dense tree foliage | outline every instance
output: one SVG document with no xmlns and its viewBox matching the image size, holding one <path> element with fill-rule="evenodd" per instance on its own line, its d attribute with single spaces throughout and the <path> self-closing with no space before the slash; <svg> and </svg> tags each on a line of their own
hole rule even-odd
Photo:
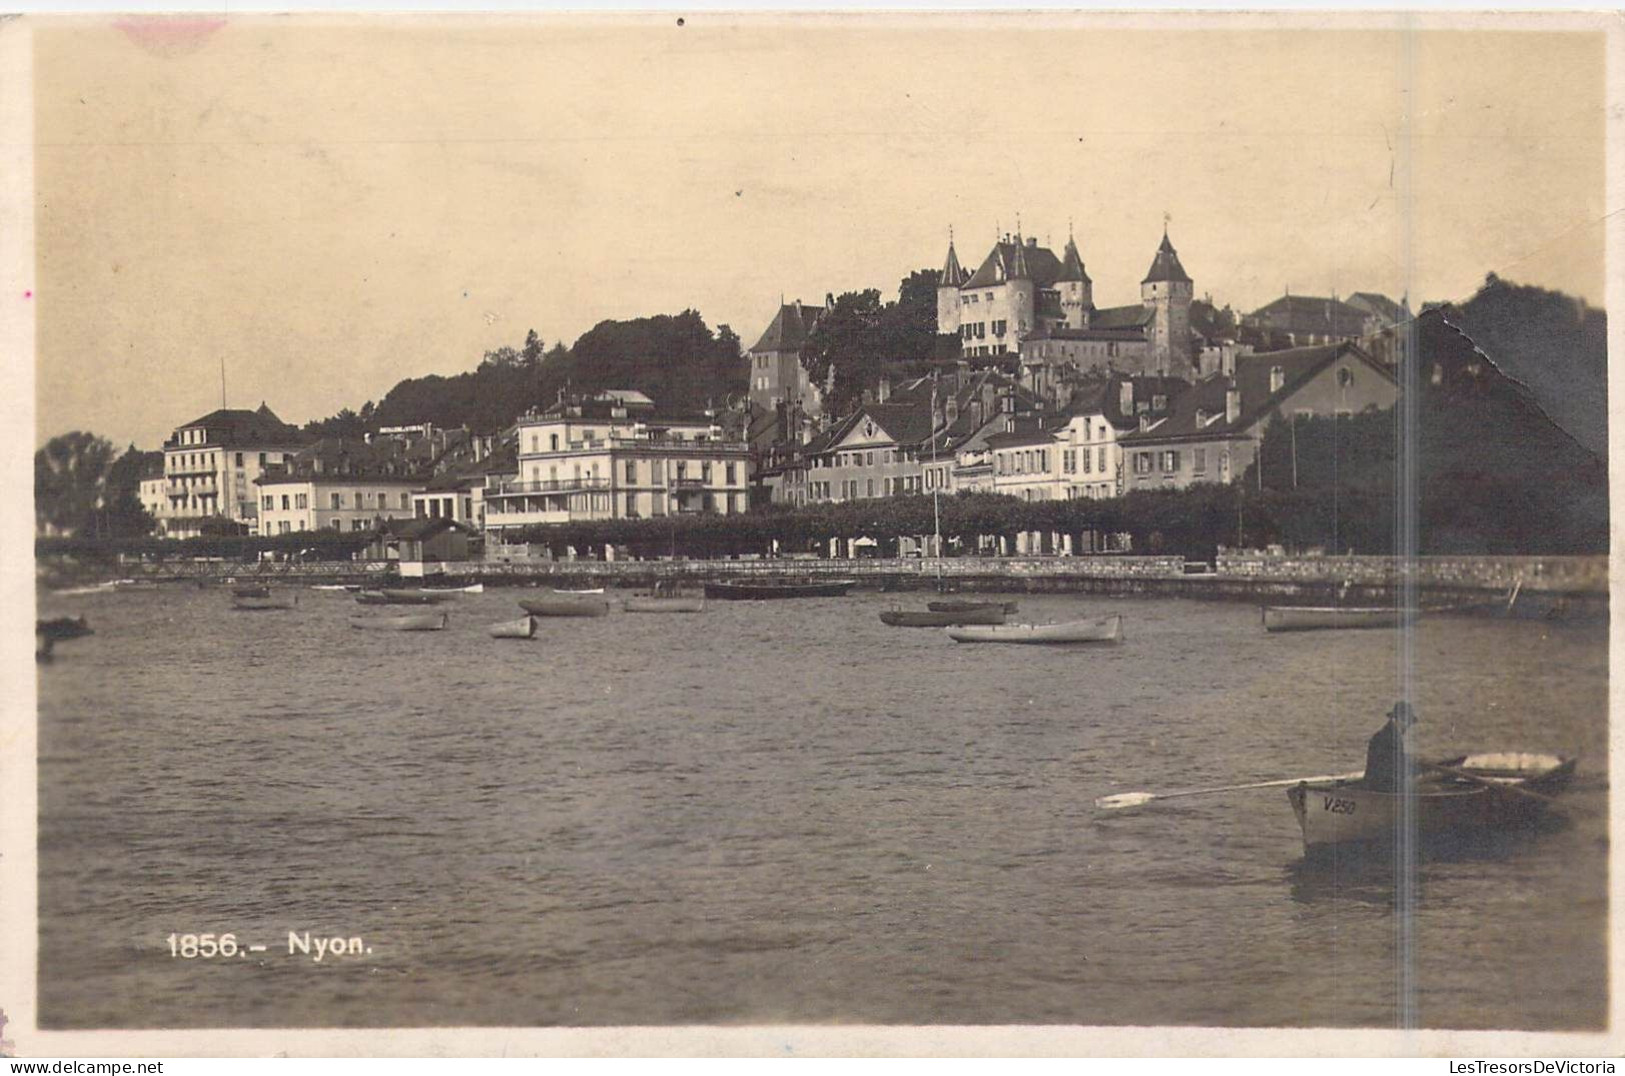
<svg viewBox="0 0 1625 1076">
<path fill-rule="evenodd" d="M 823 315 L 802 350 L 801 361 L 815 385 L 832 387 L 824 406 L 836 413 L 844 413 L 856 406 L 865 391 L 874 389 L 884 374 L 914 372 L 937 355 L 936 312 L 936 290 L 940 277 L 938 270 L 917 270 L 900 282 L 898 300 L 884 304 L 877 289 L 845 293 L 835 298 L 834 309 Z"/>
<path fill-rule="evenodd" d="M 82 430 L 54 437 L 34 455 L 36 528 L 64 534 L 113 536 L 142 535 L 150 532 L 155 522 L 139 502 L 138 492 L 142 470 L 162 453 L 141 453 L 132 445 L 122 456 L 108 440 Z"/>
</svg>

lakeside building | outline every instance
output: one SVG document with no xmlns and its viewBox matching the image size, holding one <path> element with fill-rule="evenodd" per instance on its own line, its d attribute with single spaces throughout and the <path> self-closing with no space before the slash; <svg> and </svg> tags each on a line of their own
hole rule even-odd
<svg viewBox="0 0 1625 1076">
<path fill-rule="evenodd" d="M 1266 427 L 1279 418 L 1294 420 L 1307 416 L 1352 415 L 1371 408 L 1386 409 L 1395 405 L 1400 391 L 1393 374 L 1354 343 L 1340 343 L 1234 357 L 1235 376 L 1213 375 L 1179 396 L 1165 417 L 1145 416 L 1139 427 L 1119 439 L 1127 467 L 1124 489 L 1181 488 L 1203 482 L 1227 484 L 1238 480 L 1254 461 Z"/>
<path fill-rule="evenodd" d="M 1016 415 L 1036 411 L 1042 404 L 1011 378 L 993 369 L 972 370 L 958 363 L 943 375 L 910 379 L 894 387 L 884 378 L 873 398 L 823 432 L 776 468 L 777 483 L 764 498 L 781 503 L 827 503 L 954 490 L 960 452 L 1013 423 Z"/>
<path fill-rule="evenodd" d="M 163 534 L 163 521 L 168 511 L 168 479 L 165 473 L 165 462 L 161 454 L 158 459 L 144 467 L 138 483 L 138 501 L 142 507 L 154 520 L 157 533 Z"/>
<path fill-rule="evenodd" d="M 782 407 L 794 407 L 807 416 L 816 417 L 822 410 L 822 395 L 818 387 L 812 384 L 800 360 L 801 350 L 822 316 L 834 305 L 831 294 L 823 307 L 805 305 L 798 299 L 792 303 L 781 303 L 769 325 L 757 342 L 747 353 L 750 364 L 749 402 L 758 414 L 773 414 Z"/>
<path fill-rule="evenodd" d="M 222 523 L 244 529 L 248 533 L 264 533 L 258 516 L 260 502 L 255 483 L 268 470 L 282 465 L 312 438 L 283 422 L 263 402 L 257 410 L 219 409 L 180 426 L 164 444 L 164 496 L 162 511 L 154 514 L 165 537 L 191 537 Z"/>
<path fill-rule="evenodd" d="M 1100 309 L 1094 305 L 1093 286 L 1074 239 L 1069 238 L 1061 258 L 1031 237 L 1006 235 L 995 244 L 973 274 L 964 272 L 951 238 L 938 289 L 937 332 L 961 337 L 961 354 L 969 358 L 1021 355 L 1023 363 L 1048 365 L 1066 362 L 1118 361 L 1129 371 L 1180 375 L 1190 363 L 1190 310 L 1195 288 L 1166 232 L 1141 283 L 1140 303 Z"/>
<path fill-rule="evenodd" d="M 339 438 L 323 438 L 288 458 L 281 467 L 271 467 L 257 479 L 262 534 L 272 535 L 331 529 L 351 533 L 375 530 L 384 520 L 413 518 L 412 494 L 424 485 L 424 475 L 417 465 L 389 446 Z"/>
<path fill-rule="evenodd" d="M 485 531 L 495 539 L 529 525 L 601 519 L 654 518 L 687 514 L 733 514 L 747 511 L 752 456 L 743 432 L 729 433 L 713 415 L 658 417 L 651 399 L 635 391 L 611 390 L 594 395 L 564 398 L 544 412 L 529 412 L 517 422 L 518 446 L 514 478 L 491 475 L 484 491 Z"/>
<path fill-rule="evenodd" d="M 1177 399 L 1192 386 L 1178 378 L 1114 375 L 1077 388 L 1066 410 L 1028 429 L 996 435 L 986 442 L 992 458 L 990 491 L 1031 501 L 1087 498 L 1102 499 L 1121 495 L 1125 490 L 1123 436 L 1169 415 Z"/>
</svg>

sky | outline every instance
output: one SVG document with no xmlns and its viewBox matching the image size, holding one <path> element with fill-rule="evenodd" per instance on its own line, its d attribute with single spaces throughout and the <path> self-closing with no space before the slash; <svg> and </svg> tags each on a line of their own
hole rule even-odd
<svg viewBox="0 0 1625 1076">
<path fill-rule="evenodd" d="M 86 18 L 34 26 L 36 444 L 75 428 L 147 449 L 221 403 L 221 364 L 230 407 L 268 406 L 296 424 L 379 399 L 403 377 L 466 372 L 492 347 L 521 344 L 528 330 L 568 343 L 601 320 L 694 310 L 753 343 L 785 300 L 874 287 L 889 297 L 912 269 L 942 267 L 951 227 L 961 262 L 979 264 L 998 234 L 1018 229 L 1057 249 L 1074 234 L 1102 307 L 1134 302 L 1165 225 L 1199 294 L 1246 312 L 1280 295 L 1377 291 L 1418 301 L 1469 297 L 1487 272 L 1603 302 L 1605 124 L 1604 39 L 1600 33 L 1457 30 L 1322 29 L 1307 20 L 1281 31 L 1219 19 L 1040 16 L 727 16 L 661 16 Z"/>
</svg>

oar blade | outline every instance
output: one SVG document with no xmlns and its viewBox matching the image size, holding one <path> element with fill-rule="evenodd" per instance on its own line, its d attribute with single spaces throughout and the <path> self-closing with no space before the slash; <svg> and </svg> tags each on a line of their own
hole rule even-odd
<svg viewBox="0 0 1625 1076">
<path fill-rule="evenodd" d="M 1128 808 L 1139 806 L 1149 802 L 1157 798 L 1156 794 L 1144 792 L 1131 792 L 1096 798 L 1094 805 L 1098 808 L 1108 810 Z"/>
</svg>

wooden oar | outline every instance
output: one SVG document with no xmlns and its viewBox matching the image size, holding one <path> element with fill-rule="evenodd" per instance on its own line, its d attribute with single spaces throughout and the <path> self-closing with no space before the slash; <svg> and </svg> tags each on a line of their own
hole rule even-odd
<svg viewBox="0 0 1625 1076">
<path fill-rule="evenodd" d="M 1363 776 L 1363 770 L 1345 774 L 1287 778 L 1244 784 L 1164 793 L 1134 792 L 1116 794 L 1095 799 L 1094 804 L 1097 808 L 1109 810 L 1134 807 L 1157 800 L 1208 795 L 1265 788 L 1295 786 L 1300 783 L 1317 784 L 1356 779 Z"/>
<path fill-rule="evenodd" d="M 1417 760 L 1417 765 L 1422 769 L 1455 777 L 1472 783 L 1521 796 L 1545 804 L 1556 803 L 1555 797 L 1533 791 L 1508 782 L 1497 781 L 1479 776 L 1467 771 L 1441 764 Z"/>
</svg>

